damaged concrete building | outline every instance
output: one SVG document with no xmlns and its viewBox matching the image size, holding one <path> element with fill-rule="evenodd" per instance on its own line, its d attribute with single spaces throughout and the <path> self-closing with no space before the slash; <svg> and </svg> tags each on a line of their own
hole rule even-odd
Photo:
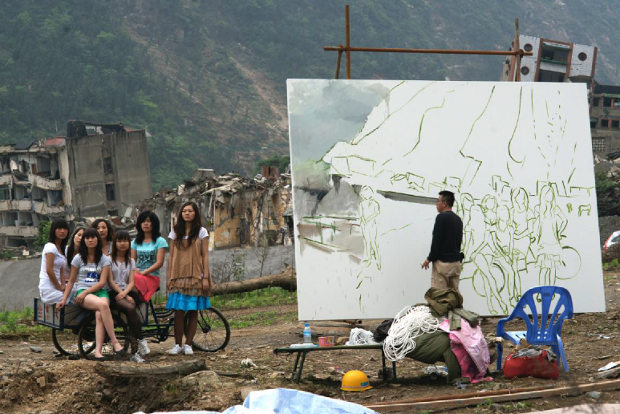
<svg viewBox="0 0 620 414">
<path fill-rule="evenodd" d="M 516 56 L 509 57 L 505 60 L 501 81 L 514 81 L 519 70 L 521 82 L 582 82 L 587 83 L 589 89 L 594 77 L 598 48 L 594 46 L 584 45 L 568 42 L 552 40 L 526 35 L 519 35 L 519 47 L 527 52 L 532 52 L 532 56 L 524 56 L 521 60 L 518 69 Z"/>
<path fill-rule="evenodd" d="M 0 146 L 0 241 L 4 247 L 16 247 L 29 246 L 37 236 L 39 222 L 57 217 L 65 217 L 71 213 L 72 196 L 66 185 L 68 178 L 69 164 L 63 136 L 36 141 L 28 145 L 8 145 Z"/>
<path fill-rule="evenodd" d="M 73 205 L 76 216 L 115 216 L 137 202 L 151 196 L 151 174 L 146 139 L 146 132 L 142 130 L 133 130 L 120 124 L 98 124 L 79 121 L 69 121 L 67 127 L 66 149 L 69 161 L 69 176 L 73 197 Z"/>
<path fill-rule="evenodd" d="M 161 192 L 144 202 L 140 209 L 148 208 L 155 212 L 161 220 L 161 234 L 167 236 L 176 219 L 176 215 L 183 202 L 194 201 L 199 206 L 203 220 L 203 225 L 210 233 L 210 249 L 223 249 L 242 246 L 279 245 L 291 245 L 293 232 L 290 174 L 280 174 L 272 168 L 266 167 L 263 171 L 266 175 L 260 175 L 253 179 L 243 178 L 235 173 L 217 176 L 213 170 L 199 169 L 191 179 L 180 185 L 175 190 Z"/>
<path fill-rule="evenodd" d="M 595 154 L 612 159 L 620 158 L 620 86 L 602 85 L 595 83 L 592 92 L 590 107 L 590 116 L 593 150 Z"/>
<path fill-rule="evenodd" d="M 144 130 L 133 131 L 120 124 L 111 125 L 88 123 L 80 121 L 70 121 L 67 126 L 67 137 L 56 137 L 39 140 L 26 145 L 0 145 L 0 242 L 3 247 L 31 247 L 38 234 L 38 222 L 59 218 L 72 220 L 76 217 L 87 215 L 101 216 L 113 214 L 151 195 L 150 170 Z"/>
</svg>

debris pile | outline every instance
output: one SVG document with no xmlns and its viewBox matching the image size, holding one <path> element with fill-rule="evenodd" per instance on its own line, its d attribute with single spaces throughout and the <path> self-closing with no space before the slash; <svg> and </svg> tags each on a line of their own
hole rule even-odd
<svg viewBox="0 0 620 414">
<path fill-rule="evenodd" d="M 184 202 L 193 201 L 199 206 L 204 227 L 210 232 L 210 248 L 222 248 L 284 244 L 291 244 L 293 232 L 290 174 L 280 174 L 275 168 L 265 168 L 263 172 L 250 180 L 235 173 L 231 173 L 218 176 L 213 169 L 198 169 L 192 177 L 172 190 L 163 190 L 143 202 L 134 212 L 148 208 L 155 212 L 161 220 L 161 234 L 166 236 L 174 224 L 178 210 Z"/>
</svg>

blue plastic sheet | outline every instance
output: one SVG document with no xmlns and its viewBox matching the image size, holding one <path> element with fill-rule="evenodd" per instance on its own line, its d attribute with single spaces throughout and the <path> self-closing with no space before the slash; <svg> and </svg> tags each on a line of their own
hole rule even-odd
<svg viewBox="0 0 620 414">
<path fill-rule="evenodd" d="M 380 414 L 375 411 L 358 404 L 317 395 L 307 392 L 291 389 L 278 388 L 251 392 L 245 400 L 243 404 L 231 407 L 224 411 L 222 414 L 323 414 L 327 413 L 334 414 Z M 212 411 L 178 411 L 176 412 L 169 412 L 165 414 L 220 414 Z M 165 413 L 153 413 L 156 414 L 163 414 Z"/>
<path fill-rule="evenodd" d="M 322 414 L 326 413 L 335 414 L 378 414 L 373 410 L 369 409 L 361 405 L 341 400 L 334 399 L 298 390 L 278 388 L 251 392 L 244 402 L 243 406 L 237 406 L 231 407 L 222 414 L 311 414 L 318 413 Z"/>
</svg>

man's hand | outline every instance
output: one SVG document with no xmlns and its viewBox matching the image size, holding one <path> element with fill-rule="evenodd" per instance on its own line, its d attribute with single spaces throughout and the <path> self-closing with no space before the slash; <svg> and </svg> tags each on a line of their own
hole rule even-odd
<svg viewBox="0 0 620 414">
<path fill-rule="evenodd" d="M 421 264 L 421 268 L 426 269 L 430 268 L 429 267 L 429 265 L 430 263 L 428 259 L 426 260 Z"/>
</svg>

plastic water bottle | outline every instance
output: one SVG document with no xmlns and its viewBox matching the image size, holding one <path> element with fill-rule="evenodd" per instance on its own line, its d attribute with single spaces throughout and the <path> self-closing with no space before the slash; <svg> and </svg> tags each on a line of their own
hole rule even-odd
<svg viewBox="0 0 620 414">
<path fill-rule="evenodd" d="M 312 343 L 311 330 L 311 329 L 308 323 L 305 323 L 304 329 L 303 332 L 303 342 L 306 343 Z"/>
</svg>

